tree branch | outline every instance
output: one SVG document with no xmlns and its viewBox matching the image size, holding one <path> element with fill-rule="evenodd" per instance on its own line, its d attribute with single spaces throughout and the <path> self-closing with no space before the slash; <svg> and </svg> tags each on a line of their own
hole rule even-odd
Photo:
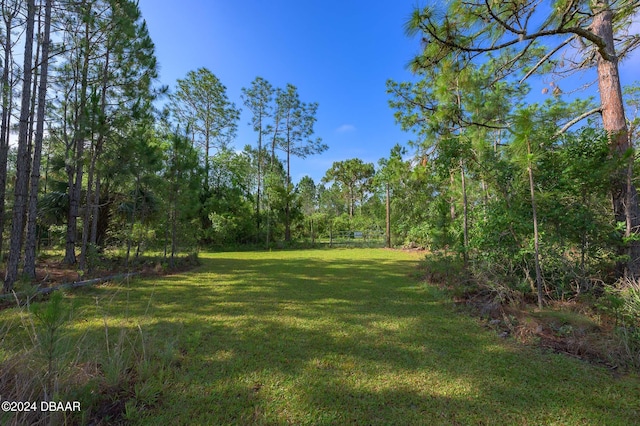
<svg viewBox="0 0 640 426">
<path fill-rule="evenodd" d="M 504 21 L 495 14 L 488 0 L 484 0 L 485 5 L 488 12 L 495 21 L 504 28 L 509 31 L 515 34 L 524 35 L 527 33 L 523 30 L 519 30 L 515 28 L 510 25 L 505 21 Z"/>
<path fill-rule="evenodd" d="M 566 123 L 563 127 L 556 132 L 554 136 L 559 136 L 564 133 L 572 126 L 578 122 L 596 113 L 601 113 L 602 109 L 603 108 L 599 107 L 586 112 L 575 118 Z"/>
<path fill-rule="evenodd" d="M 589 29 L 578 26 L 564 28 L 564 22 L 555 28 L 547 29 L 545 24 L 541 29 L 532 33 L 527 33 L 526 29 L 518 30 L 497 16 L 490 6 L 488 0 L 484 0 L 486 8 L 498 25 L 518 36 L 511 39 L 505 40 L 501 43 L 497 44 L 491 43 L 491 45 L 486 47 L 478 46 L 468 46 L 461 43 L 455 39 L 455 35 L 450 32 L 448 22 L 445 28 L 447 33 L 439 36 L 438 31 L 439 27 L 432 17 L 427 16 L 426 21 L 419 24 L 420 29 L 437 43 L 451 49 L 460 50 L 465 52 L 486 53 L 500 50 L 514 45 L 520 42 L 528 41 L 532 41 L 543 37 L 566 34 L 572 34 L 574 38 L 577 36 L 587 40 L 595 45 L 602 56 L 607 60 L 615 60 L 605 50 L 605 43 L 603 39 Z M 474 41 L 479 34 L 477 34 L 469 38 Z"/>
<path fill-rule="evenodd" d="M 578 36 L 574 34 L 568 38 L 563 42 L 555 48 L 542 57 L 526 74 L 519 82 L 521 84 L 529 77 L 552 56 L 569 43 Z"/>
</svg>

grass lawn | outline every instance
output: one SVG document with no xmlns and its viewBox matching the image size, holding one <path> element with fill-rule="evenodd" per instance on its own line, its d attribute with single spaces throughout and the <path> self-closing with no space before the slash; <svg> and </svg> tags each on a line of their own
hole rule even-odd
<svg viewBox="0 0 640 426">
<path fill-rule="evenodd" d="M 467 316 L 455 312 L 449 299 L 416 278 L 417 254 L 379 249 L 318 250 L 201 254 L 202 265 L 189 273 L 70 292 L 65 297 L 75 302 L 73 321 L 64 324 L 64 338 L 74 342 L 74 357 L 94 364 L 104 377 L 100 392 L 107 394 L 109 379 L 115 396 L 123 400 L 125 421 L 132 424 L 236 424 L 393 425 L 412 424 L 623 425 L 640 424 L 640 380 L 636 377 L 615 377 L 604 369 L 571 358 L 527 347 L 502 339 Z M 0 318 L 5 324 L 21 324 L 18 310 L 4 310 Z M 84 387 L 76 394 L 86 408 L 93 405 L 88 399 L 98 391 Z M 124 373 L 136 377 L 124 391 L 116 386 Z M 10 342 L 28 331 L 16 326 L 6 334 Z M 134 371 L 128 365 L 127 357 L 143 361 Z"/>
</svg>

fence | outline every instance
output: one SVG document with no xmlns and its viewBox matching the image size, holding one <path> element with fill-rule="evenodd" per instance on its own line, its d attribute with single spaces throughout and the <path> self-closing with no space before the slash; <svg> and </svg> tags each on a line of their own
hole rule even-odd
<svg viewBox="0 0 640 426">
<path fill-rule="evenodd" d="M 376 230 L 369 230 L 367 231 L 333 231 L 326 235 L 320 237 L 316 239 L 316 243 L 327 245 L 330 247 L 384 247 L 386 244 L 386 237 L 384 231 Z"/>
</svg>

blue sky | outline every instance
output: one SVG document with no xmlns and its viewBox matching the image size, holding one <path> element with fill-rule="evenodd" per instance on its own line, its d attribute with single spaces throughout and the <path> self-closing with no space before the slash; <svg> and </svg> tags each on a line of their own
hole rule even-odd
<svg viewBox="0 0 640 426">
<path fill-rule="evenodd" d="M 284 87 L 288 82 L 297 86 L 302 102 L 319 102 L 315 131 L 330 148 L 325 153 L 292 162 L 292 177 L 295 182 L 307 173 L 318 182 L 333 162 L 358 157 L 367 162 L 377 163 L 378 159 L 388 156 L 393 144 L 406 142 L 412 136 L 395 125 L 393 111 L 389 108 L 385 85 L 387 78 L 402 81 L 412 78 L 405 65 L 419 50 L 418 42 L 406 38 L 403 27 L 416 2 L 412 0 L 378 1 L 325 0 L 321 1 L 265 0 L 140 0 L 140 7 L 155 45 L 160 67 L 160 81 L 172 87 L 191 70 L 206 66 L 227 86 L 228 97 L 241 107 L 241 87 L 248 87 L 255 77 L 261 76 L 277 87 Z M 239 126 L 237 145 L 255 144 L 257 137 L 248 124 L 251 115 L 244 107 Z"/>
<path fill-rule="evenodd" d="M 155 46 L 160 66 L 160 82 L 173 88 L 177 79 L 198 68 L 207 67 L 226 85 L 229 98 L 242 108 L 241 87 L 248 87 L 255 77 L 261 76 L 277 87 L 284 87 L 288 82 L 297 86 L 302 102 L 319 102 L 315 133 L 330 147 L 325 153 L 292 162 L 292 177 L 295 183 L 304 175 L 310 175 L 317 183 L 333 162 L 356 157 L 374 163 L 387 156 L 395 143 L 405 144 L 413 135 L 401 131 L 389 107 L 385 84 L 387 80 L 405 81 L 413 78 L 405 66 L 419 51 L 419 41 L 405 36 L 404 25 L 415 6 L 423 3 L 416 0 L 268 0 L 138 0 Z M 257 137 L 249 126 L 250 114 L 243 108 L 236 144 L 240 149 L 247 144 L 254 145 Z M 640 79 L 640 55 L 636 54 L 633 59 L 624 63 L 621 72 L 624 85 Z M 592 86 L 586 95 L 597 96 L 597 86 Z"/>
</svg>

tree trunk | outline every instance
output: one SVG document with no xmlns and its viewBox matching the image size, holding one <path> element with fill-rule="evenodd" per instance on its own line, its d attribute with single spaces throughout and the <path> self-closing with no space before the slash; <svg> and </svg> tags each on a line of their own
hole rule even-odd
<svg viewBox="0 0 640 426">
<path fill-rule="evenodd" d="M 597 66 L 603 125 L 609 136 L 610 147 L 613 155 L 619 158 L 627 154 L 632 147 L 625 118 L 624 105 L 618 68 L 618 60 L 615 52 L 612 22 L 612 14 L 607 1 L 597 1 L 594 7 L 595 15 L 591 27 L 594 33 L 600 37 L 603 43 L 599 50 Z M 624 237 L 627 242 L 626 247 L 621 248 L 620 254 L 628 258 L 626 262 L 619 265 L 618 272 L 621 276 L 628 276 L 634 278 L 640 277 L 640 241 L 635 237 L 640 223 L 640 212 L 638 206 L 637 193 L 632 181 L 633 173 L 633 157 L 631 154 L 627 167 L 620 170 L 611 180 L 611 189 L 615 221 L 625 223 L 625 230 Z"/>
<path fill-rule="evenodd" d="M 449 198 L 450 216 L 452 222 L 455 221 L 456 217 L 455 201 L 455 197 L 452 193 Z M 450 171 L 450 185 L 451 191 L 453 190 L 455 181 L 454 176 L 454 172 L 452 171 L 454 170 Z"/>
<path fill-rule="evenodd" d="M 266 243 L 265 248 L 269 249 L 270 242 L 271 222 L 269 211 L 270 209 L 270 204 L 269 200 L 267 200 L 267 204 L 266 206 L 268 210 L 267 220 L 266 229 L 266 234 L 265 239 Z"/>
<path fill-rule="evenodd" d="M 313 217 L 311 217 L 310 222 L 311 240 L 312 245 L 314 245 L 315 244 L 315 240 L 314 225 Z"/>
<path fill-rule="evenodd" d="M 14 205 L 12 219 L 12 225 L 9 256 L 5 278 L 4 287 L 5 292 L 11 291 L 17 278 L 20 255 L 22 248 L 28 190 L 28 174 L 30 159 L 28 155 L 28 148 L 30 112 L 34 30 L 35 22 L 35 0 L 27 0 L 27 14 L 25 38 L 22 97 L 19 125 L 18 146 L 16 169 L 16 176 Z"/>
<path fill-rule="evenodd" d="M 74 132 L 75 163 L 75 167 L 71 165 L 71 173 L 69 176 L 69 207 L 66 239 L 65 254 L 63 262 L 67 264 L 76 264 L 75 246 L 77 235 L 77 219 L 79 215 L 79 207 L 81 196 L 83 169 L 84 146 L 86 133 L 87 110 L 86 109 L 88 78 L 90 55 L 90 49 L 89 42 L 90 32 L 89 21 L 85 25 L 83 53 L 83 60 L 80 91 L 80 103 L 77 114 Z M 72 177 L 75 171 L 75 183 Z"/>
<path fill-rule="evenodd" d="M 127 246 L 125 262 L 127 269 L 129 266 L 130 254 L 134 229 L 137 213 L 137 204 L 140 188 L 140 177 L 141 176 L 137 175 L 134 195 L 134 199 L 132 209 L 131 219 L 127 241 Z"/>
<path fill-rule="evenodd" d="M 175 264 L 175 257 L 177 249 L 177 194 L 174 194 L 172 209 L 171 226 L 172 230 L 171 237 L 171 248 L 170 265 L 172 269 Z"/>
<path fill-rule="evenodd" d="M 461 185 L 463 200 L 463 260 L 465 268 L 468 266 L 468 207 L 468 202 L 466 186 L 466 179 L 464 167 L 464 161 L 460 158 L 461 181 Z"/>
<path fill-rule="evenodd" d="M 91 158 L 87 178 L 87 186 L 85 198 L 85 208 L 83 220 L 83 226 L 81 246 L 81 250 L 78 263 L 78 270 L 87 271 L 87 258 L 90 234 L 91 216 L 92 210 L 91 208 L 93 195 L 94 177 L 96 155 L 95 152 L 95 146 L 92 142 L 92 146 L 90 149 L 90 154 Z"/>
<path fill-rule="evenodd" d="M 353 185 L 349 187 L 349 207 L 348 205 L 349 213 L 349 218 L 353 218 L 355 207 L 355 195 Z"/>
<path fill-rule="evenodd" d="M 260 212 L 261 191 L 262 167 L 262 115 L 260 112 L 259 125 L 258 145 L 257 160 L 257 183 L 256 206 L 256 231 L 257 238 L 259 238 L 261 221 Z M 256 238 L 256 243 L 258 240 Z"/>
<path fill-rule="evenodd" d="M 169 236 L 169 225 L 171 222 L 171 209 L 167 209 L 166 224 L 164 227 L 164 245 L 163 260 L 165 260 L 166 262 L 168 252 Z"/>
<path fill-rule="evenodd" d="M 175 264 L 175 256 L 177 248 L 177 203 L 179 187 L 179 180 L 180 172 L 177 165 L 178 159 L 178 152 L 180 141 L 177 133 L 174 140 L 172 164 L 171 166 L 172 170 L 172 177 L 173 181 L 171 187 L 170 205 L 171 207 L 170 211 L 171 233 L 171 251 L 169 264 L 172 269 Z"/>
<path fill-rule="evenodd" d="M 286 160 L 287 164 L 286 187 L 286 192 L 285 215 L 285 242 L 290 242 L 291 240 L 290 200 L 290 188 L 291 184 L 290 171 L 290 139 L 289 132 L 287 129 L 287 146 L 286 153 L 287 155 Z M 287 123 L 287 127 L 289 127 L 288 122 Z"/>
<path fill-rule="evenodd" d="M 40 173 L 40 168 L 44 135 L 44 121 L 48 76 L 48 72 L 50 40 L 50 32 L 52 0 L 47 0 L 45 6 L 44 38 L 42 44 L 42 58 L 40 68 L 40 81 L 38 91 L 38 101 L 37 120 L 33 153 L 33 163 L 31 169 L 30 192 L 28 210 L 27 237 L 26 236 L 25 256 L 24 273 L 31 278 L 35 278 L 36 273 L 35 268 L 37 237 L 37 203 L 39 187 Z"/>
<path fill-rule="evenodd" d="M 388 182 L 386 185 L 386 244 L 387 248 L 391 248 L 391 231 L 390 208 L 390 186 Z"/>
<path fill-rule="evenodd" d="M 106 113 L 107 93 L 109 78 L 110 51 L 108 47 L 105 54 L 105 62 L 102 79 L 100 117 L 101 122 L 99 127 L 97 140 L 93 146 L 87 180 L 87 188 L 85 205 L 86 205 L 83 223 L 83 228 L 81 252 L 79 265 L 79 269 L 83 270 L 87 270 L 87 254 L 92 226 L 91 215 L 94 211 L 92 204 L 94 196 L 93 192 L 96 191 L 95 198 L 99 198 L 97 183 L 94 190 L 95 177 L 96 175 L 96 164 L 101 151 L 104 140 L 106 129 L 105 117 Z"/>
<path fill-rule="evenodd" d="M 540 262 L 539 247 L 539 237 L 536 205 L 535 196 L 535 190 L 533 173 L 531 160 L 529 158 L 528 162 L 528 172 L 530 191 L 530 196 L 532 211 L 534 231 L 534 260 L 536 276 L 536 283 L 538 304 L 538 308 L 542 310 L 543 304 L 542 288 L 543 284 L 542 273 Z M 531 148 L 529 139 L 527 139 L 527 152 L 529 157 L 531 156 Z"/>
<path fill-rule="evenodd" d="M 12 103 L 13 86 L 10 80 L 10 70 L 12 66 L 12 45 L 11 30 L 14 14 L 17 13 L 17 7 L 14 13 L 8 13 L 8 10 L 3 10 L 3 18 L 6 30 L 4 48 L 4 64 L 1 83 L 2 91 L 2 110 L 0 126 L 0 260 L 3 249 L 3 237 L 5 225 L 5 206 L 7 175 L 7 168 L 9 145 L 9 138 Z"/>
<path fill-rule="evenodd" d="M 90 243 L 97 247 L 98 244 L 98 223 L 100 215 L 100 194 L 101 188 L 100 181 L 100 177 L 99 173 L 96 173 L 94 195 L 92 204 L 91 208 L 93 209 L 91 220 L 91 228 Z"/>
<path fill-rule="evenodd" d="M 256 242 L 260 241 L 259 240 L 260 232 L 262 222 L 261 211 L 261 200 L 264 170 L 263 169 L 263 137 L 265 133 L 263 129 L 263 113 L 262 106 L 259 115 L 259 133 L 258 137 L 257 168 L 257 186 L 256 209 L 256 217 L 257 233 Z"/>
</svg>

